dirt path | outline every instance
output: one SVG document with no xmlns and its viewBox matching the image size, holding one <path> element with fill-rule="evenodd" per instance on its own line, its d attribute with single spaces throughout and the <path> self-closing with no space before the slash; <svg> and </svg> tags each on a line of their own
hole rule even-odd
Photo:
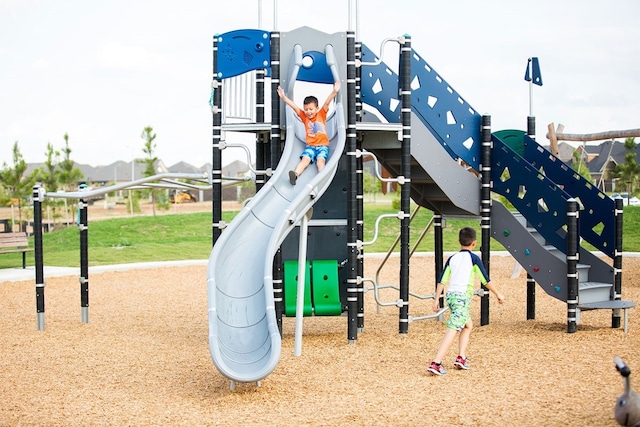
<svg viewBox="0 0 640 427">
<path fill-rule="evenodd" d="M 470 348 L 471 371 L 452 371 L 445 377 L 426 376 L 426 367 L 444 333 L 444 324 L 432 321 L 411 322 L 408 334 L 398 334 L 398 309 L 394 307 L 376 308 L 373 292 L 365 292 L 365 330 L 355 343 L 347 343 L 346 317 L 305 317 L 302 356 L 293 356 L 294 318 L 285 318 L 282 357 L 278 367 L 257 387 L 253 384 L 239 384 L 235 392 L 229 391 L 229 382 L 214 368 L 208 349 L 206 266 L 94 274 L 90 279 L 90 309 L 88 325 L 80 321 L 78 277 L 48 278 L 46 284 L 45 331 L 37 331 L 33 282 L 3 283 L 0 289 L 0 325 L 3 337 L 0 346 L 0 426 L 127 426 L 166 425 L 195 426 L 309 425 L 397 426 L 506 425 L 529 426 L 614 426 L 613 405 L 623 386 L 614 366 L 613 356 L 620 356 L 631 366 L 633 383 L 640 388 L 640 324 L 637 308 L 630 310 L 628 334 L 610 328 L 611 311 L 586 312 L 576 334 L 566 334 L 566 306 L 537 289 L 536 320 L 526 320 L 525 276 L 510 278 L 514 261 L 509 257 L 492 257 L 491 277 L 508 298 L 502 307 L 492 301 L 490 325 L 479 327 L 479 299 L 472 310 L 475 327 Z M 411 291 L 427 294 L 433 290 L 433 259 L 426 257 L 411 260 Z M 626 258 L 623 267 L 623 299 L 640 301 L 640 258 Z M 428 314 L 430 302 L 411 300 L 410 315 Z M 397 283 L 398 267 L 384 268 L 381 278 L 386 283 Z M 365 276 L 375 275 L 379 260 L 366 259 Z M 398 299 L 397 292 L 381 291 L 386 302 Z M 450 369 L 455 347 L 445 361 Z"/>
</svg>

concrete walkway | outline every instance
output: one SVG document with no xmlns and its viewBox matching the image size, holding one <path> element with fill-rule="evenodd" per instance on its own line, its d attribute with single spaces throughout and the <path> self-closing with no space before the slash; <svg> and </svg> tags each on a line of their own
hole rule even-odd
<svg viewBox="0 0 640 427">
<path fill-rule="evenodd" d="M 135 269 L 153 269 L 163 267 L 173 267 L 199 265 L 207 265 L 208 260 L 190 260 L 176 261 L 136 263 L 100 266 L 89 267 L 89 275 L 114 271 L 125 271 Z M 35 284 L 35 267 L 31 266 L 25 269 L 19 268 L 10 268 L 0 269 L 0 284 L 4 282 L 27 281 L 33 281 Z M 44 278 L 50 277 L 69 276 L 80 276 L 80 271 L 79 267 L 58 267 L 44 266 Z"/>
</svg>

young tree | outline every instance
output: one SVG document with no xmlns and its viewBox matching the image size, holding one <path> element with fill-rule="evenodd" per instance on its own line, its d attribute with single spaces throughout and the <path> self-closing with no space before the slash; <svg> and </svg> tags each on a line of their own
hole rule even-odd
<svg viewBox="0 0 640 427">
<path fill-rule="evenodd" d="M 65 191 L 76 191 L 80 182 L 84 176 L 79 168 L 75 167 L 75 163 L 70 156 L 72 151 L 69 145 L 69 137 L 66 132 L 63 137 L 65 141 L 65 145 L 62 150 L 63 158 L 58 164 L 60 171 L 58 175 L 58 181 L 62 186 Z M 70 206 L 67 205 L 67 199 L 64 199 L 65 203 L 65 214 L 68 218 L 69 213 L 68 208 L 69 206 L 72 212 L 75 212 L 75 201 L 71 201 Z"/>
<path fill-rule="evenodd" d="M 60 152 L 54 149 L 53 144 L 47 143 L 46 160 L 43 167 L 39 168 L 37 171 L 37 180 L 42 183 L 46 191 L 51 192 L 56 192 L 58 189 L 58 177 L 59 169 L 58 167 Z M 44 206 L 53 210 L 53 217 L 57 218 L 56 209 L 61 203 L 59 199 L 49 198 L 45 198 L 43 204 Z"/>
<path fill-rule="evenodd" d="M 157 135 L 153 132 L 153 128 L 150 126 L 146 126 L 141 133 L 141 138 L 145 141 L 143 149 L 145 156 L 143 159 L 138 160 L 138 162 L 145 165 L 143 173 L 146 178 L 156 174 L 155 166 L 158 159 L 154 154 L 156 146 L 154 142 Z M 150 190 L 152 205 L 152 210 L 154 217 L 156 214 L 156 201 L 158 194 L 158 190 L 154 189 Z"/>
<path fill-rule="evenodd" d="M 593 183 L 593 179 L 587 165 L 585 161 L 584 162 L 585 153 L 578 150 L 573 150 L 573 162 L 572 166 L 578 173 L 588 181 Z"/>
<path fill-rule="evenodd" d="M 634 137 L 625 138 L 624 146 L 626 151 L 624 164 L 618 164 L 612 174 L 612 176 L 620 181 L 622 186 L 628 191 L 630 195 L 633 193 L 633 189 L 636 185 L 637 178 L 640 173 L 640 166 L 636 161 L 636 151 L 635 153 L 636 145 Z"/>
<path fill-rule="evenodd" d="M 32 192 L 32 188 L 36 181 L 36 174 L 25 176 L 26 171 L 28 166 L 19 149 L 17 140 L 13 146 L 13 167 L 9 167 L 6 163 L 3 163 L 0 173 L 0 181 L 7 192 L 9 193 L 12 203 L 17 203 L 18 211 L 18 219 L 21 224 L 22 220 L 22 209 Z"/>
<path fill-rule="evenodd" d="M 65 191 L 76 191 L 80 181 L 84 178 L 84 176 L 79 168 L 75 167 L 75 163 L 70 156 L 72 151 L 69 145 L 69 137 L 66 132 L 63 137 L 65 141 L 65 145 L 62 151 L 63 158 L 58 164 L 60 171 L 58 175 L 60 183 Z"/>
</svg>

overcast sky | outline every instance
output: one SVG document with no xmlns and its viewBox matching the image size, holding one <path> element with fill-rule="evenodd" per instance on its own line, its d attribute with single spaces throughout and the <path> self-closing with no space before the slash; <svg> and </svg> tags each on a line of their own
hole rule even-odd
<svg viewBox="0 0 640 427">
<path fill-rule="evenodd" d="M 260 0 L 207 1 L 117 0 L 98 2 L 82 0 L 0 0 L 0 163 L 12 164 L 12 146 L 16 140 L 26 162 L 43 162 L 48 141 L 58 150 L 64 146 L 63 134 L 68 133 L 72 160 L 96 166 L 143 156 L 142 128 L 152 126 L 156 133 L 156 155 L 169 166 L 183 160 L 198 167 L 211 160 L 211 112 L 208 104 L 211 83 L 212 35 L 238 29 L 259 27 L 287 31 L 304 25 L 329 33 L 349 30 L 348 0 L 327 0 L 312 3 L 295 0 L 277 0 L 277 14 L 273 14 L 273 1 L 263 0 L 261 22 L 258 15 Z M 479 113 L 492 115 L 493 131 L 507 128 L 526 129 L 526 117 L 529 112 L 529 84 L 523 80 L 528 57 L 539 56 L 544 86 L 533 89 L 533 112 L 536 117 L 538 140 L 547 143 L 544 137 L 548 122 L 563 123 L 567 133 L 587 133 L 640 127 L 640 1 L 544 0 L 529 2 L 500 0 L 400 1 L 359 0 L 358 20 L 359 38 L 373 51 L 378 51 L 383 38 L 411 35 L 413 48 Z M 225 164 L 241 156 L 227 151 L 222 155 Z"/>
</svg>

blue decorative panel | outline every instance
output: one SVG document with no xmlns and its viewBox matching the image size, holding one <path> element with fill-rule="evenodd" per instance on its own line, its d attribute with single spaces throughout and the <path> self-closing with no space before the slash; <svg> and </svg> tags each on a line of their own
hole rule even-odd
<svg viewBox="0 0 640 427">
<path fill-rule="evenodd" d="M 222 79 L 237 76 L 253 70 L 270 67 L 270 33 L 262 30 L 256 30 L 247 29 L 243 30 L 237 30 L 216 36 L 218 41 L 217 62 L 217 78 Z"/>
<path fill-rule="evenodd" d="M 326 57 L 323 53 L 316 51 L 310 51 L 302 54 L 303 59 L 303 63 L 298 72 L 297 77 L 297 81 L 304 81 L 314 83 L 320 83 L 333 84 L 334 82 L 333 76 L 327 62 Z"/>
<path fill-rule="evenodd" d="M 480 171 L 481 125 L 481 117 L 428 63 L 412 50 L 411 79 L 411 97 L 412 111 L 418 115 L 431 132 L 447 150 L 454 159 L 460 158 L 475 169 Z M 362 89 L 362 101 L 376 108 L 390 123 L 398 123 L 400 113 L 398 75 L 382 63 L 377 65 L 363 65 L 361 85 Z M 372 63 L 379 58 L 363 44 L 362 49 L 362 61 Z"/>
</svg>

